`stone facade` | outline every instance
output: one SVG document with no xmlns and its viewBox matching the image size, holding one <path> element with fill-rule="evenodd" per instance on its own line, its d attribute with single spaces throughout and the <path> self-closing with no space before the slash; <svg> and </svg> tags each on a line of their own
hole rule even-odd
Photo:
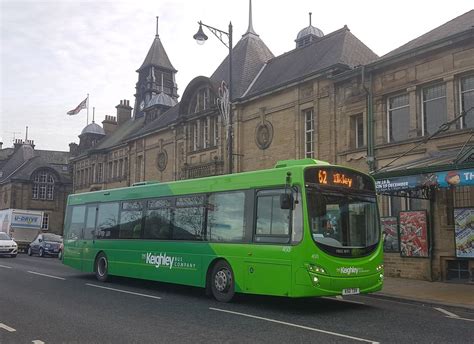
<svg viewBox="0 0 474 344">
<path fill-rule="evenodd" d="M 72 192 L 72 181 L 68 162 L 69 152 L 63 152 L 36 150 L 32 140 L 20 140 L 15 141 L 15 148 L 0 149 L 0 173 L 0 209 L 18 209 L 43 211 L 45 215 L 43 221 L 43 230 L 62 235 L 67 196 Z"/>
<path fill-rule="evenodd" d="M 248 31 L 237 45 L 236 64 L 245 70 L 255 70 L 254 78 L 236 86 L 240 90 L 233 100 L 233 157 L 234 173 L 273 167 L 278 160 L 311 157 L 373 173 L 430 157 L 434 154 L 459 150 L 469 142 L 474 121 L 461 125 L 459 120 L 444 131 L 429 139 L 439 125 L 454 120 L 461 111 L 460 81 L 474 76 L 474 46 L 473 31 L 469 24 L 474 15 L 471 11 L 380 58 L 374 54 L 345 27 L 327 35 L 315 36 L 309 44 L 277 57 L 257 61 L 259 68 L 243 66 L 245 47 L 256 45 L 261 50 L 264 45 L 252 29 Z M 140 115 L 122 124 L 127 130 L 117 127 L 113 134 L 106 136 L 97 147 L 74 159 L 75 192 L 123 186 L 147 180 L 169 181 L 223 174 L 228 168 L 226 128 L 219 111 L 219 86 L 227 68 L 225 59 L 211 78 L 197 77 L 187 85 L 179 104 L 161 108 L 165 102 L 143 104 Z M 402 258 L 399 253 L 387 253 L 385 262 L 387 275 L 423 279 L 447 279 L 447 266 L 454 258 L 452 210 L 462 190 L 449 189 L 434 191 L 430 200 L 407 200 L 399 210 L 427 210 L 432 251 L 428 258 Z M 136 97 L 150 101 L 160 93 L 152 70 L 160 61 L 149 61 L 141 66 L 138 84 L 145 83 L 147 74 L 153 87 L 142 88 L 150 94 Z M 391 102 L 399 95 L 409 104 L 401 106 L 408 113 L 397 133 L 388 115 L 394 108 Z M 432 92 L 443 92 L 435 99 L 441 99 L 442 105 L 433 110 L 424 98 L 427 88 Z M 387 196 L 380 196 L 381 215 L 393 215 L 393 201 Z M 103 180 L 97 186 L 94 180 L 99 162 L 103 164 L 102 170 Z M 176 86 L 169 77 L 169 97 L 176 98 Z M 155 39 L 151 49 L 164 49 Z M 170 73 L 176 72 L 164 54 Z M 464 200 L 463 206 L 473 206 L 474 200 Z M 468 269 L 474 269 L 471 260 Z"/>
</svg>

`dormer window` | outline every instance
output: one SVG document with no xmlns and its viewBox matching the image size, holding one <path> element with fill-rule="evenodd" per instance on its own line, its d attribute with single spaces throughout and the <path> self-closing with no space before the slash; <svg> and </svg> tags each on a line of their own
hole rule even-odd
<svg viewBox="0 0 474 344">
<path fill-rule="evenodd" d="M 213 103 L 210 89 L 206 87 L 207 88 L 202 88 L 197 91 L 194 98 L 191 103 L 190 110 L 191 113 L 196 113 L 210 109 L 211 105 L 213 105 Z"/>
</svg>

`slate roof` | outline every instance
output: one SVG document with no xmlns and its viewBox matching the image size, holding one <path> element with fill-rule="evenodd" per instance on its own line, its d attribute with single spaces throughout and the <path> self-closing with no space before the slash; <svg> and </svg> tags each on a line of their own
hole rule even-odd
<svg viewBox="0 0 474 344">
<path fill-rule="evenodd" d="M 471 10 L 463 14 L 417 38 L 388 53 L 381 58 L 384 59 L 408 52 L 421 47 L 429 45 L 436 42 L 468 30 L 474 30 L 474 10 Z"/>
<path fill-rule="evenodd" d="M 233 72 L 232 76 L 233 80 L 233 91 L 232 98 L 235 99 L 242 96 L 259 72 L 266 61 L 274 57 L 273 53 L 269 49 L 256 33 L 253 32 L 253 28 L 249 24 L 249 29 L 234 47 L 232 51 Z M 228 84 L 229 80 L 229 66 L 228 55 L 222 62 L 212 75 L 210 79 L 219 83 L 223 80 Z"/>
<path fill-rule="evenodd" d="M 171 124 L 176 122 L 178 118 L 179 112 L 180 103 L 176 104 L 176 105 L 165 112 L 157 119 L 149 123 L 145 126 L 139 130 L 135 132 L 130 134 L 126 139 L 132 139 L 150 133 L 155 132 L 161 129 L 166 127 Z"/>
<path fill-rule="evenodd" d="M 97 145 L 74 158 L 82 157 L 88 155 L 92 152 L 97 151 L 107 150 L 117 146 L 125 142 L 127 138 L 141 129 L 145 121 L 145 117 L 141 117 L 139 118 L 132 118 L 128 120 L 117 128 L 114 132 L 103 138 Z"/>
<path fill-rule="evenodd" d="M 54 170 L 59 177 L 61 183 L 71 183 L 71 177 L 68 166 L 69 156 L 69 152 L 54 151 L 38 150 L 34 150 L 30 145 L 24 144 L 17 149 L 4 163 L 1 169 L 2 174 L 0 178 L 0 184 L 6 183 L 13 179 L 19 180 L 30 180 L 34 172 L 40 168 L 48 168 Z"/>
<path fill-rule="evenodd" d="M 331 33 L 304 47 L 295 49 L 272 59 L 268 62 L 250 89 L 243 97 L 246 98 L 274 89 L 303 78 L 323 71 L 333 66 L 342 65 L 348 69 L 354 68 L 359 65 L 366 64 L 378 59 L 377 55 L 350 32 L 350 30 L 346 27 Z"/>
<path fill-rule="evenodd" d="M 141 66 L 137 71 L 138 72 L 143 69 L 151 65 L 165 68 L 174 72 L 176 72 L 170 61 L 158 35 L 156 35 L 154 40 L 152 44 L 144 61 Z"/>
<path fill-rule="evenodd" d="M 460 147 L 447 150 L 429 152 L 426 156 L 420 158 L 418 157 L 410 161 L 397 164 L 395 163 L 379 170 L 374 177 L 379 178 L 383 178 L 391 176 L 408 175 L 429 172 L 455 169 L 467 167 L 472 168 L 474 164 L 472 161 L 472 157 L 474 153 L 474 145 L 470 144 L 461 148 Z"/>
</svg>

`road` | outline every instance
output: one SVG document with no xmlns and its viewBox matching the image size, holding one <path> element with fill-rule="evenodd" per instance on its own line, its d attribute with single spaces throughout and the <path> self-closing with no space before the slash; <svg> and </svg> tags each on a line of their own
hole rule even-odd
<svg viewBox="0 0 474 344">
<path fill-rule="evenodd" d="M 21 254 L 16 258 L 0 258 L 0 343 L 232 343 L 426 343 L 471 343 L 474 336 L 474 314 L 467 311 L 438 306 L 434 307 L 364 296 L 331 298 L 292 299 L 246 295 L 239 295 L 234 302 L 225 304 L 206 297 L 203 289 L 115 277 L 111 283 L 98 283 L 93 275 L 81 273 L 61 264 L 59 259 L 32 257 Z"/>
</svg>

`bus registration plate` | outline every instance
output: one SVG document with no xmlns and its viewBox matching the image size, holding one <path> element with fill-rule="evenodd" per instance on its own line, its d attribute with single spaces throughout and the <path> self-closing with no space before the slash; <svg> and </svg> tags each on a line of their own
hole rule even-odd
<svg viewBox="0 0 474 344">
<path fill-rule="evenodd" d="M 346 288 L 348 289 L 343 289 L 342 291 L 342 295 L 352 295 L 359 294 L 360 292 L 359 288 Z"/>
</svg>

